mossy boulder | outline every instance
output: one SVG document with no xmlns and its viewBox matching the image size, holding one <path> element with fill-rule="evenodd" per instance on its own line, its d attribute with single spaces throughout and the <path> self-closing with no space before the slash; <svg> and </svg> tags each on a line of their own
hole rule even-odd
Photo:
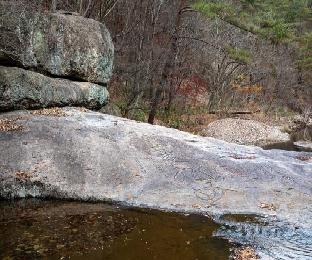
<svg viewBox="0 0 312 260">
<path fill-rule="evenodd" d="M 0 66 L 0 111 L 19 109 L 28 109 L 41 108 L 55 106 L 84 106 L 92 109 L 96 108 L 100 108 L 106 104 L 108 100 L 108 90 L 103 86 L 92 83 L 84 82 L 78 82 L 65 79 L 53 78 L 31 71 L 13 67 L 6 67 Z"/>
<path fill-rule="evenodd" d="M 114 49 L 110 34 L 106 27 L 101 23 L 92 19 L 88 19 L 71 13 L 41 13 L 26 9 L 11 1 L 0 1 L 0 31 L 1 35 L 0 44 L 0 63 L 8 65 L 8 64 L 38 71 L 56 76 L 69 78 L 101 84 L 105 83 L 110 79 L 113 66 L 113 57 Z"/>
</svg>

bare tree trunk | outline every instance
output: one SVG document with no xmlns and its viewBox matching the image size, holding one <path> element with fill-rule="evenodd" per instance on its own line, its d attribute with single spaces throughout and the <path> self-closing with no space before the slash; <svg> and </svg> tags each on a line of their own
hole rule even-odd
<svg viewBox="0 0 312 260">
<path fill-rule="evenodd" d="M 161 95 L 163 91 L 162 88 L 162 86 L 161 86 L 157 88 L 155 94 L 151 107 L 151 109 L 149 113 L 148 122 L 149 124 L 153 124 L 155 119 L 155 117 L 157 113 L 158 105 L 160 101 Z"/>
<path fill-rule="evenodd" d="M 57 6 L 57 0 L 52 0 L 51 9 L 52 12 L 56 12 Z"/>
<path fill-rule="evenodd" d="M 81 0 L 79 2 L 79 14 L 82 15 L 83 13 L 83 6 L 84 2 L 85 1 Z"/>
<path fill-rule="evenodd" d="M 155 95 L 152 102 L 148 119 L 148 123 L 153 124 L 157 113 L 159 102 L 160 104 L 161 96 L 165 88 L 169 83 L 171 74 L 174 67 L 175 58 L 176 58 L 178 50 L 177 46 L 178 40 L 178 33 L 180 29 L 181 26 L 184 3 L 185 1 L 182 0 L 180 4 L 179 11 L 176 18 L 174 30 L 173 35 L 171 41 L 169 53 L 163 70 L 161 74 L 161 77 L 159 85 L 156 90 Z"/>
<path fill-rule="evenodd" d="M 168 101 L 166 106 L 165 109 L 167 112 L 170 112 L 172 106 L 174 95 L 173 96 L 173 91 L 170 91 L 168 97 Z"/>
</svg>

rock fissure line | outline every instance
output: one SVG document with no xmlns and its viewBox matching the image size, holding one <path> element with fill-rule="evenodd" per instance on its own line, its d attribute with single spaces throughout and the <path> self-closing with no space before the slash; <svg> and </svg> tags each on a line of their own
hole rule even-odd
<svg viewBox="0 0 312 260">
<path fill-rule="evenodd" d="M 18 63 L 9 63 L 3 60 L 0 60 L 0 66 L 7 67 L 23 69 L 24 70 L 37 73 L 42 75 L 48 77 L 56 79 L 63 79 L 75 82 L 87 83 L 91 83 L 90 82 L 79 77 L 78 77 L 67 75 L 61 76 L 63 75 L 55 75 L 48 72 L 43 69 L 40 69 L 40 67 L 25 67 Z M 106 88 L 107 87 L 107 83 L 98 82 L 94 82 L 94 84 L 96 84 L 102 86 Z"/>
</svg>

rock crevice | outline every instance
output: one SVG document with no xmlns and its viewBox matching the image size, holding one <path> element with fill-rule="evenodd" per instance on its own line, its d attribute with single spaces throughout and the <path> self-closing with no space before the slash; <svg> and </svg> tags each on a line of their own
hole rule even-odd
<svg viewBox="0 0 312 260">
<path fill-rule="evenodd" d="M 77 82 L 64 79 L 55 78 L 51 78 L 35 72 L 14 67 L 6 67 L 0 66 L 0 110 L 25 109 L 32 109 L 43 108 L 51 106 L 56 106 L 60 107 L 65 106 L 84 106 L 95 109 L 103 107 L 107 103 L 108 97 L 108 92 L 105 87 L 95 84 L 87 82 Z"/>
</svg>

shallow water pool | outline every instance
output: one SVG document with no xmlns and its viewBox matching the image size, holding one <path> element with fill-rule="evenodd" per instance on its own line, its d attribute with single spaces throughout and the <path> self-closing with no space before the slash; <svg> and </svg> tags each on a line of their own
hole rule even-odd
<svg viewBox="0 0 312 260">
<path fill-rule="evenodd" d="M 10 202 L 0 202 L 0 259 L 115 259 L 131 259 L 168 259 L 172 260 L 179 259 L 199 259 L 228 259 L 230 255 L 230 248 L 235 246 L 224 239 L 213 236 L 220 226 L 207 217 L 195 215 L 186 215 L 150 210 L 141 210 L 127 209 L 100 203 L 91 203 L 29 200 Z"/>
<path fill-rule="evenodd" d="M 6 201 L 0 202 L 0 259 L 40 259 L 111 260 L 141 260 L 149 259 L 174 260 L 229 259 L 234 249 L 240 246 L 252 246 L 262 259 L 305 260 L 312 260 L 312 226 L 303 228 L 265 216 L 238 214 L 228 214 L 215 217 L 217 223 L 208 217 L 197 215 L 189 215 L 166 212 L 155 210 L 127 208 L 101 203 L 92 203 L 57 201 L 30 200 Z"/>
</svg>

